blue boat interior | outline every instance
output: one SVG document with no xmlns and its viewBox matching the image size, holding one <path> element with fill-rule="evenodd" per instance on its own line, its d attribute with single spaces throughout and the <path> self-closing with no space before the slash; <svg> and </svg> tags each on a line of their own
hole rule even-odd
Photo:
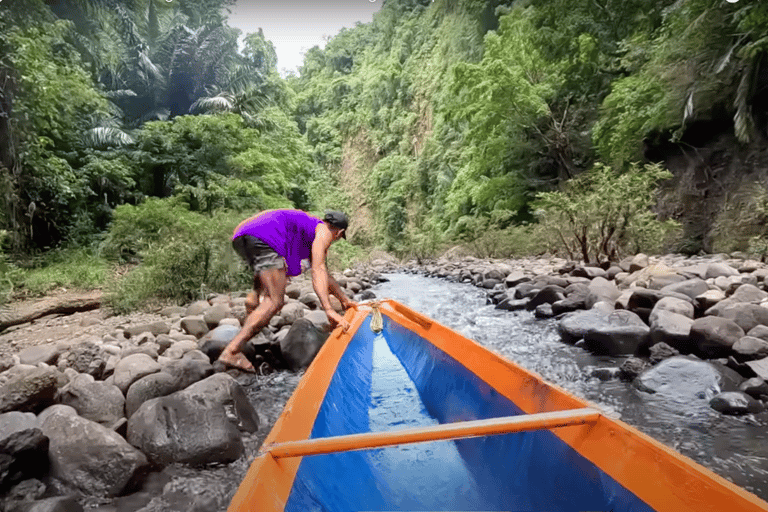
<svg viewBox="0 0 768 512">
<path fill-rule="evenodd" d="M 654 510 L 548 430 L 449 441 L 440 441 L 303 457 L 285 507 L 286 511 L 439 510 L 454 511 L 626 511 L 643 512 Z M 311 438 L 385 431 L 461 421 L 524 414 L 514 403 L 497 392 L 460 363 L 426 340 L 384 316 L 384 329 L 379 335 L 370 331 L 370 315 L 354 335 L 333 376 L 313 427 Z"/>
</svg>

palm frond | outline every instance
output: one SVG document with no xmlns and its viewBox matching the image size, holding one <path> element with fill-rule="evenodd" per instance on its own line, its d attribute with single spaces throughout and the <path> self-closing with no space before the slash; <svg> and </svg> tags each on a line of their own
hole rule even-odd
<svg viewBox="0 0 768 512">
<path fill-rule="evenodd" d="M 224 95 L 220 95 L 212 97 L 202 97 L 197 99 L 190 108 L 190 113 L 195 114 L 213 112 L 233 111 L 234 107 L 234 103 L 231 97 Z"/>
<path fill-rule="evenodd" d="M 105 149 L 130 145 L 134 143 L 134 139 L 124 131 L 114 127 L 100 126 L 86 131 L 83 135 L 83 143 L 90 148 L 99 149 Z"/>
</svg>

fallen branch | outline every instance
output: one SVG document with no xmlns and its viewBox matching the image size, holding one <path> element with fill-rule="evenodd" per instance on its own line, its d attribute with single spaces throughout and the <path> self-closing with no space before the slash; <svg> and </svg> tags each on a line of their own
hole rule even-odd
<svg viewBox="0 0 768 512">
<path fill-rule="evenodd" d="M 21 303 L 17 305 L 12 304 L 0 312 L 0 332 L 11 326 L 22 324 L 52 314 L 69 314 L 97 309 L 101 306 L 103 294 L 100 290 L 84 294 L 48 297 L 38 301 Z"/>
</svg>

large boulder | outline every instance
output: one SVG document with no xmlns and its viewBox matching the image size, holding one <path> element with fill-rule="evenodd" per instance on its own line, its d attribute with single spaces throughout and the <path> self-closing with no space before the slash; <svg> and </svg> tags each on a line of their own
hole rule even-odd
<svg viewBox="0 0 768 512">
<path fill-rule="evenodd" d="M 114 431 L 77 415 L 76 411 L 70 407 L 62 405 L 55 405 L 40 414 L 40 429 L 50 440 L 49 451 L 51 475 L 91 495 L 104 496 L 117 496 L 136 482 L 148 469 L 148 463 L 145 456 Z"/>
<path fill-rule="evenodd" d="M 120 419 L 124 417 L 125 399 L 119 388 L 104 381 L 95 381 L 90 374 L 79 374 L 59 391 L 58 402 L 73 407 L 80 416 L 108 427 L 113 425 Z"/>
<path fill-rule="evenodd" d="M 662 294 L 673 293 L 681 293 L 693 299 L 710 290 L 705 280 L 698 278 L 693 279 L 689 279 L 681 282 L 671 284 L 664 287 L 660 290 Z"/>
<path fill-rule="evenodd" d="M 616 299 L 620 296 L 620 292 L 613 281 L 609 281 L 602 277 L 597 277 L 592 280 L 588 286 L 589 292 L 585 300 L 585 307 L 590 310 L 597 302 L 604 302 L 613 305 Z"/>
<path fill-rule="evenodd" d="M 161 371 L 143 377 L 132 384 L 126 393 L 125 404 L 125 415 L 129 419 L 143 403 L 151 399 L 168 395 L 182 389 L 179 378 L 173 376 L 168 373 Z"/>
<path fill-rule="evenodd" d="M 762 307 L 756 304 L 733 302 L 724 301 L 707 310 L 707 315 L 714 315 L 731 320 L 742 328 L 746 333 L 758 325 L 768 325 L 768 309 Z"/>
<path fill-rule="evenodd" d="M 16 432 L 32 429 L 37 427 L 37 419 L 35 413 L 25 413 L 17 411 L 12 411 L 0 414 L 0 440 Z"/>
<path fill-rule="evenodd" d="M 574 343 L 583 338 L 586 332 L 593 327 L 605 323 L 608 316 L 613 310 L 611 306 L 604 304 L 589 310 L 573 312 L 565 315 L 558 324 L 557 328 L 563 340 L 569 343 Z"/>
<path fill-rule="evenodd" d="M 551 304 L 560 300 L 565 300 L 565 291 L 562 287 L 554 285 L 547 285 L 542 288 L 537 294 L 530 299 L 526 306 L 527 310 L 535 310 L 539 305 L 546 304 Z"/>
<path fill-rule="evenodd" d="M 11 484 L 25 479 L 41 477 L 45 474 L 48 464 L 48 456 L 49 440 L 37 427 L 25 430 L 18 431 L 0 440 L 0 459 L 6 460 L 6 464 L 0 463 L 0 490 L 4 489 Z"/>
<path fill-rule="evenodd" d="M 32 367 L 24 365 L 19 365 L 7 371 L 8 380 L 0 386 L 0 413 L 15 410 L 35 412 L 53 404 L 57 388 L 59 373 L 51 367 Z"/>
<path fill-rule="evenodd" d="M 721 357 L 730 355 L 734 344 L 745 335 L 744 330 L 734 322 L 728 319 L 714 316 L 706 316 L 695 320 L 691 326 L 690 338 L 692 343 L 700 354 L 706 357 Z"/>
<path fill-rule="evenodd" d="M 706 362 L 682 356 L 677 356 L 665 360 L 645 371 L 632 382 L 641 391 L 658 394 L 666 398 L 683 403 L 699 400 L 709 400 L 721 391 L 722 376 L 714 366 Z"/>
<path fill-rule="evenodd" d="M 651 316 L 650 333 L 651 346 L 663 342 L 683 353 L 690 353 L 695 351 L 696 346 L 691 343 L 690 333 L 694 320 L 690 317 L 666 310 L 654 310 Z"/>
<path fill-rule="evenodd" d="M 181 391 L 145 402 L 131 417 L 128 424 L 128 440 L 148 456 L 153 463 L 163 465 L 176 462 L 192 464 L 229 463 L 240 457 L 244 450 L 241 432 L 254 432 L 258 429 L 259 417 L 241 387 L 234 378 L 224 373 L 218 373 Z"/>
<path fill-rule="evenodd" d="M 619 355 L 634 354 L 640 346 L 647 344 L 649 333 L 649 328 L 638 315 L 630 311 L 622 310 L 616 310 L 607 316 L 603 323 L 593 326 L 585 332 L 584 339 L 586 348 L 598 354 Z"/>
<path fill-rule="evenodd" d="M 287 365 L 290 370 L 295 371 L 307 367 L 313 360 L 329 336 L 329 332 L 318 329 L 313 323 L 306 319 L 302 318 L 294 322 L 287 334 L 280 342 L 280 346 L 281 352 Z"/>
</svg>

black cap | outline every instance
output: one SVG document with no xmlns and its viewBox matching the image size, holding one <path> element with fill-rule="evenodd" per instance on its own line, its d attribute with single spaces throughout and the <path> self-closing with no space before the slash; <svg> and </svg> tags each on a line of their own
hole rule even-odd
<svg viewBox="0 0 768 512">
<path fill-rule="evenodd" d="M 324 216 L 323 221 L 339 229 L 346 230 L 348 226 L 348 218 L 345 213 L 338 211 L 327 211 Z M 346 232 L 341 236 L 346 239 Z"/>
</svg>

